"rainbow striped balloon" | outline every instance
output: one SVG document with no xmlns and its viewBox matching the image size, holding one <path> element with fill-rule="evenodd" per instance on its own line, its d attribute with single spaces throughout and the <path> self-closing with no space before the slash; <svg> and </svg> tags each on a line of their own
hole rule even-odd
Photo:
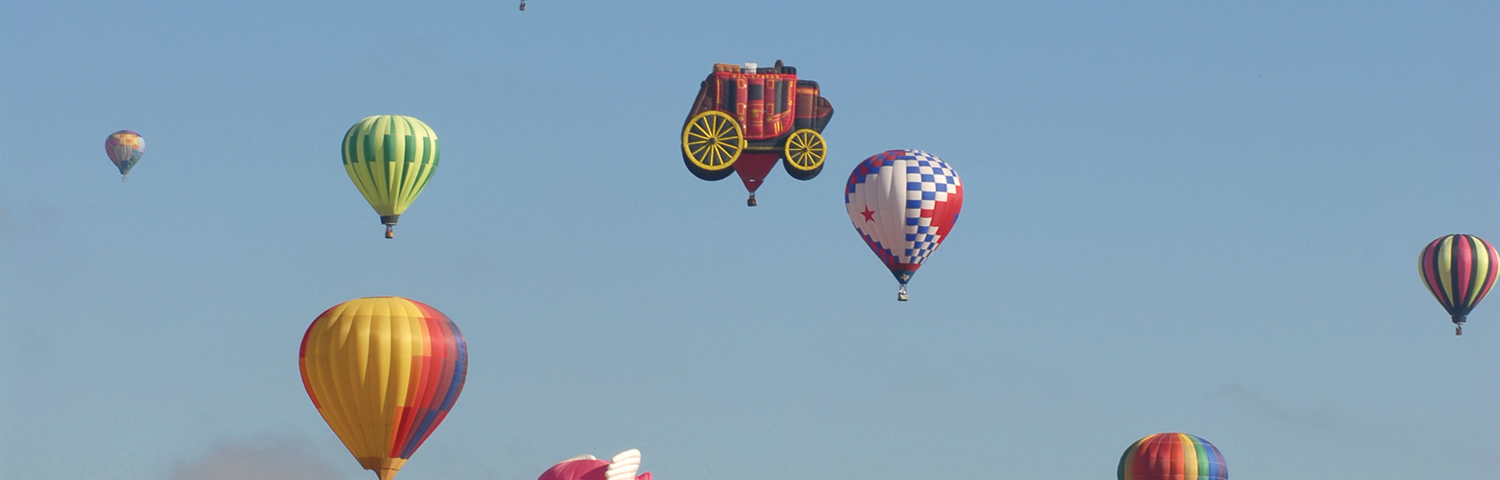
<svg viewBox="0 0 1500 480">
<path fill-rule="evenodd" d="M 1183 433 L 1159 433 L 1145 437 L 1131 445 L 1122 455 L 1117 471 L 1117 480 L 1227 480 L 1228 474 L 1225 460 L 1218 449 L 1202 438 Z"/>
<path fill-rule="evenodd" d="M 1456 334 L 1460 335 L 1467 316 L 1484 297 L 1496 281 L 1497 272 L 1500 268 L 1500 257 L 1492 246 L 1478 237 L 1472 235 L 1450 234 L 1439 238 L 1428 244 L 1419 258 L 1419 272 L 1427 288 L 1449 313 L 1456 328 Z"/>
<path fill-rule="evenodd" d="M 374 470 L 381 480 L 390 480 L 447 415 L 462 390 L 467 370 L 467 347 L 461 332 L 447 316 L 425 304 L 401 297 L 374 297 L 347 301 L 325 311 L 310 325 L 303 339 L 299 360 L 303 383 L 315 407 L 364 469 Z"/>
</svg>

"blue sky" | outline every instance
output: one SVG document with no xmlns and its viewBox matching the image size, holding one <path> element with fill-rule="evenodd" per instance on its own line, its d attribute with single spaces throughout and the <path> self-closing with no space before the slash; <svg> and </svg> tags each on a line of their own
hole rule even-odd
<svg viewBox="0 0 1500 480">
<path fill-rule="evenodd" d="M 401 472 L 400 479 L 531 479 L 562 458 L 640 448 L 657 479 L 1110 478 L 1125 446 L 1150 432 L 1189 431 L 1218 445 L 1236 479 L 1481 478 L 1500 469 L 1500 305 L 1480 304 L 1461 338 L 1418 279 L 1414 259 L 1429 240 L 1453 232 L 1500 240 L 1495 184 L 1500 175 L 1500 9 L 1491 3 L 1291 2 L 1252 5 L 952 2 L 597 2 L 533 0 L 525 13 L 509 2 L 22 2 L 0 21 L 0 116 L 7 173 L 0 182 L 0 405 L 0 477 L 16 479 L 367 478 L 312 407 L 297 376 L 296 345 L 320 311 L 356 296 L 403 295 L 441 308 L 464 330 L 471 350 L 469 380 L 451 415 Z M 837 112 L 825 132 L 831 155 L 821 177 L 802 183 L 775 169 L 750 209 L 738 181 L 699 182 L 682 167 L 676 140 L 698 84 L 716 62 L 769 64 L 779 58 L 822 86 Z M 964 179 L 966 208 L 952 236 L 912 281 L 910 303 L 894 301 L 896 284 L 848 225 L 840 188 L 857 161 L 889 148 L 920 148 L 946 159 Z M 339 140 L 352 123 L 375 113 L 417 116 L 441 137 L 443 162 L 390 241 L 339 165 Z M 147 138 L 146 156 L 123 184 L 101 149 L 105 136 L 125 128 Z"/>
</svg>

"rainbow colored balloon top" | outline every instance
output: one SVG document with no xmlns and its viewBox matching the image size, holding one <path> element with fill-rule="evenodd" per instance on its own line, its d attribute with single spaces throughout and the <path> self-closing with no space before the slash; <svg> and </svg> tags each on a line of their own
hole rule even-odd
<svg viewBox="0 0 1500 480">
<path fill-rule="evenodd" d="M 1131 445 L 1122 455 L 1117 472 L 1117 480 L 1228 480 L 1228 475 L 1225 460 L 1217 448 L 1201 438 L 1186 433 L 1159 433 L 1145 437 Z"/>
<path fill-rule="evenodd" d="M 1456 333 L 1461 334 L 1466 317 L 1485 296 L 1495 283 L 1500 266 L 1500 257 L 1492 246 L 1478 237 L 1471 235 L 1453 234 L 1441 237 L 1431 242 L 1419 257 L 1419 273 L 1428 289 L 1450 315 L 1456 327 Z"/>
</svg>

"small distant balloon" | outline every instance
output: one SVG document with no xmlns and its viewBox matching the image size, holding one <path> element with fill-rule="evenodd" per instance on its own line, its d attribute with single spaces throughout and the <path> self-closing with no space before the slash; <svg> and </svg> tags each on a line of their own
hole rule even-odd
<svg viewBox="0 0 1500 480">
<path fill-rule="evenodd" d="M 897 300 L 907 301 L 906 285 L 917 270 L 951 233 L 962 207 L 963 186 L 956 172 L 941 159 L 922 151 L 901 149 L 887 151 L 868 158 L 856 166 L 846 182 L 845 197 L 847 213 L 857 232 L 900 283 Z"/>
<path fill-rule="evenodd" d="M 651 480 L 652 476 L 650 471 L 637 475 L 641 461 L 641 452 L 637 449 L 630 449 L 618 454 L 608 461 L 599 460 L 591 455 L 584 455 L 559 462 L 542 474 L 537 480 Z"/>
<path fill-rule="evenodd" d="M 145 145 L 144 139 L 136 132 L 129 130 L 120 130 L 108 136 L 105 145 L 106 152 L 110 160 L 117 168 L 122 176 L 122 182 L 125 181 L 130 170 L 140 160 L 144 153 Z"/>
<path fill-rule="evenodd" d="M 1227 467 L 1223 456 L 1217 448 L 1202 438 L 1183 433 L 1158 433 L 1143 438 L 1131 445 L 1121 457 L 1117 471 L 1117 480 L 1228 480 Z"/>
<path fill-rule="evenodd" d="M 1428 289 L 1450 315 L 1457 335 L 1461 335 L 1467 316 L 1484 297 L 1495 283 L 1500 266 L 1500 257 L 1492 246 L 1477 236 L 1462 234 L 1451 234 L 1438 238 L 1427 245 L 1419 257 L 1419 273 Z"/>
</svg>

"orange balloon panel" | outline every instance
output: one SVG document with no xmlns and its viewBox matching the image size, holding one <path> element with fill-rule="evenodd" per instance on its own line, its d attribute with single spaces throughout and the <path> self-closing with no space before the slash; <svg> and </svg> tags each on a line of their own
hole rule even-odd
<svg viewBox="0 0 1500 480">
<path fill-rule="evenodd" d="M 368 297 L 342 303 L 324 312 L 309 326 L 302 343 L 299 362 L 304 385 L 317 410 L 364 468 L 376 471 L 382 480 L 393 478 L 396 472 L 443 420 L 462 390 L 467 368 L 466 342 L 458 328 L 447 316 L 428 305 L 401 297 Z"/>
</svg>

